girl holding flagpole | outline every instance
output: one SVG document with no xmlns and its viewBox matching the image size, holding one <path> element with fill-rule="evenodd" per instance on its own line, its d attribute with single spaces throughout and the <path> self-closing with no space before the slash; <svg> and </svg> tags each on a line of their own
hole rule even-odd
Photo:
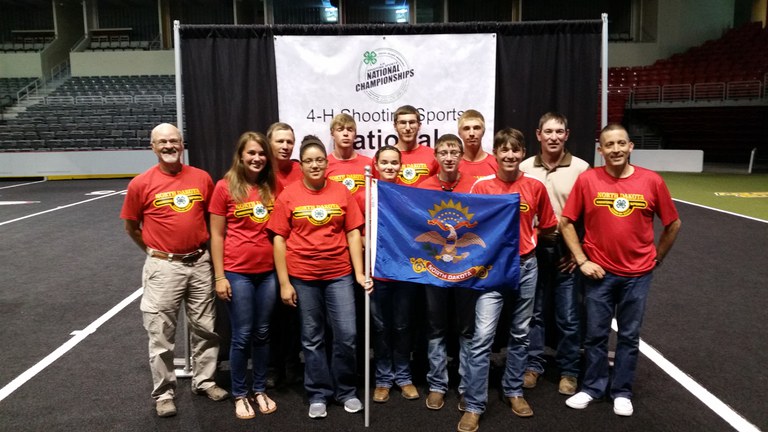
<svg viewBox="0 0 768 432">
<path fill-rule="evenodd" d="M 391 387 L 397 385 L 406 399 L 415 399 L 420 396 L 412 381 L 410 366 L 411 342 L 411 322 L 414 288 L 414 284 L 383 279 L 374 278 L 374 290 L 372 296 L 372 315 L 374 331 L 375 387 L 373 397 L 374 402 L 383 403 L 388 401 Z M 401 166 L 401 153 L 395 146 L 383 146 L 376 152 L 373 159 L 378 178 L 382 181 L 396 183 Z"/>
<path fill-rule="evenodd" d="M 288 185 L 276 200 L 274 211 L 267 227 L 273 238 L 275 266 L 280 286 L 281 299 L 287 306 L 298 307 L 301 324 L 301 339 L 305 362 L 305 374 L 304 385 L 310 405 L 308 414 L 310 418 L 323 418 L 327 415 L 326 404 L 334 399 L 344 405 L 345 411 L 353 413 L 363 410 L 363 406 L 356 394 L 356 320 L 353 288 L 355 281 L 367 290 L 372 289 L 372 283 L 365 279 L 360 227 L 364 225 L 364 216 L 348 190 L 343 184 L 326 179 L 327 155 L 325 147 L 317 137 L 309 136 L 304 139 L 300 147 L 301 180 Z M 327 353 L 325 332 L 327 324 L 332 332 L 331 354 Z"/>
<path fill-rule="evenodd" d="M 232 393 L 235 400 L 236 418 L 250 419 L 256 416 L 251 404 L 253 400 L 262 414 L 269 414 L 277 409 L 275 402 L 266 395 L 266 378 L 269 355 L 270 321 L 276 298 L 276 284 L 272 248 L 266 229 L 275 195 L 275 174 L 273 170 L 271 149 L 264 135 L 254 132 L 247 132 L 241 135 L 230 169 L 216 185 L 210 205 L 211 253 L 215 276 L 215 286 L 217 297 L 226 303 L 230 317 L 232 335 L 229 355 L 231 372 Z M 248 398 L 247 373 L 249 351 L 252 359 L 252 401 Z"/>
</svg>

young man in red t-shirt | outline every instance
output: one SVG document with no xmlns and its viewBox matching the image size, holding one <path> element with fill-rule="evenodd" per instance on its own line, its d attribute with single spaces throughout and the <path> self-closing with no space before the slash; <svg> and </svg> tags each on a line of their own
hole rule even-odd
<svg viewBox="0 0 768 432">
<path fill-rule="evenodd" d="M 640 332 L 647 297 L 654 269 L 659 266 L 675 242 L 681 223 L 669 192 L 662 178 L 657 173 L 628 163 L 633 147 L 625 128 L 617 124 L 608 124 L 600 133 L 598 150 L 605 160 L 605 166 L 586 171 L 578 177 L 564 208 L 561 219 L 561 233 L 584 277 L 587 325 L 584 343 L 586 363 L 581 391 L 567 400 L 566 404 L 573 409 L 585 409 L 592 400 L 608 395 L 613 399 L 614 413 L 621 416 L 633 415 L 632 388 L 637 362 Z M 609 371 L 607 347 L 614 310 L 618 326 L 616 351 L 612 379 L 609 379 Z M 654 215 L 659 217 L 664 227 L 658 243 L 654 244 Z M 585 235 L 582 243 L 579 239 L 573 223 L 583 220 Z"/>
<path fill-rule="evenodd" d="M 478 291 L 465 288 L 448 288 L 429 285 L 425 287 L 428 325 L 427 333 L 429 371 L 427 375 L 429 390 L 426 402 L 426 407 L 433 410 L 442 409 L 449 382 L 447 336 L 458 333 L 459 345 L 459 372 L 462 377 L 458 390 L 461 395 L 466 388 L 465 375 L 474 325 L 474 308 Z M 452 134 L 444 134 L 436 141 L 434 154 L 439 166 L 439 172 L 418 185 L 419 188 L 448 192 L 468 193 L 475 182 L 475 178 L 460 171 L 460 163 L 464 149 L 460 138 Z M 456 325 L 456 332 L 452 331 L 454 321 Z"/>
<path fill-rule="evenodd" d="M 476 179 L 489 175 L 493 175 L 497 172 L 498 166 L 495 157 L 484 150 L 482 146 L 483 137 L 486 130 L 484 117 L 478 110 L 470 109 L 463 112 L 458 121 L 458 133 L 464 145 L 464 151 L 461 161 L 460 168 L 461 172 Z"/>
<path fill-rule="evenodd" d="M 512 412 L 519 417 L 529 417 L 533 415 L 532 409 L 523 396 L 523 379 L 527 358 L 528 333 L 533 310 L 537 278 L 537 262 L 535 253 L 537 233 L 551 233 L 557 228 L 557 221 L 544 184 L 540 181 L 523 173 L 520 169 L 520 164 L 525 155 L 525 143 L 523 133 L 515 129 L 508 128 L 498 131 L 494 137 L 493 152 L 498 164 L 498 170 L 495 176 L 482 178 L 475 183 L 470 192 L 485 194 L 504 194 L 517 193 L 520 197 L 520 223 L 519 234 L 520 280 L 512 283 L 518 289 L 486 291 L 477 299 L 476 308 L 475 329 L 472 342 L 470 365 L 467 380 L 469 384 L 465 393 L 466 411 L 459 424 L 459 431 L 477 430 L 480 415 L 484 412 L 487 398 L 487 387 L 490 353 L 495 331 L 504 302 L 508 302 L 510 319 L 507 358 L 502 384 L 505 398 L 511 406 Z"/>
<path fill-rule="evenodd" d="M 328 156 L 328 163 L 326 173 L 328 179 L 344 184 L 351 193 L 363 212 L 365 212 L 365 167 L 372 165 L 371 158 L 357 153 L 353 147 L 356 136 L 356 122 L 352 116 L 342 112 L 333 118 L 330 125 L 330 132 L 334 145 L 334 149 Z"/>
<path fill-rule="evenodd" d="M 410 105 L 405 105 L 398 108 L 394 114 L 394 125 L 398 137 L 398 141 L 395 146 L 401 151 L 401 170 L 399 176 L 399 183 L 410 186 L 415 186 L 437 173 L 439 167 L 434 157 L 433 150 L 426 146 L 418 143 L 418 135 L 421 123 L 419 112 L 416 108 Z"/>
<path fill-rule="evenodd" d="M 289 184 L 302 178 L 301 170 L 298 161 L 291 159 L 295 145 L 295 135 L 291 126 L 286 123 L 280 122 L 275 122 L 268 128 L 266 136 L 273 153 L 275 161 L 275 171 L 277 187 L 276 191 L 279 193 Z"/>
</svg>

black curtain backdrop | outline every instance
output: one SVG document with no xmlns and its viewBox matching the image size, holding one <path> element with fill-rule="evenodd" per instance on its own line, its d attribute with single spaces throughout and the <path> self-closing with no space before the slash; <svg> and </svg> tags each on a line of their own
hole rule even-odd
<svg viewBox="0 0 768 432">
<path fill-rule="evenodd" d="M 599 95 L 601 32 L 601 22 L 572 22 L 565 21 L 552 23 L 525 23 L 505 27 L 498 32 L 497 63 L 497 76 L 495 126 L 497 130 L 506 127 L 513 127 L 524 132 L 527 143 L 527 156 L 539 153 L 540 146 L 535 135 L 540 116 L 548 111 L 557 111 L 568 117 L 570 135 L 567 147 L 574 154 L 592 164 L 594 159 L 596 131 L 599 127 Z"/>
<path fill-rule="evenodd" d="M 265 30 L 245 27 L 211 28 L 196 27 L 184 29 L 181 44 L 182 66 L 182 80 L 185 120 L 185 140 L 188 144 L 189 163 L 208 171 L 215 181 L 221 178 L 230 165 L 237 140 L 242 133 L 249 130 L 263 132 L 278 118 L 278 107 L 273 38 Z"/>
<path fill-rule="evenodd" d="M 274 35 L 405 35 L 459 33 L 495 33 L 497 37 L 496 109 L 494 123 L 496 129 L 513 126 L 526 134 L 528 156 L 540 151 L 534 135 L 539 117 L 546 111 L 558 111 L 568 116 L 571 133 L 568 146 L 574 154 L 592 163 L 595 145 L 595 132 L 598 127 L 599 78 L 602 22 L 598 20 L 583 21 L 530 22 L 520 23 L 463 23 L 408 25 L 283 25 L 270 26 L 180 25 L 185 122 L 185 139 L 188 143 L 190 163 L 208 171 L 217 181 L 230 165 L 234 143 L 242 132 L 249 130 L 265 132 L 269 125 L 278 120 L 278 104 L 273 39 Z"/>
</svg>

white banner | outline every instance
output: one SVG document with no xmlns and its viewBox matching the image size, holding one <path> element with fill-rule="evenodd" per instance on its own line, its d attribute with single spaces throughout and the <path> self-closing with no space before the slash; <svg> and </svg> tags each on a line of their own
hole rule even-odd
<svg viewBox="0 0 768 432">
<path fill-rule="evenodd" d="M 334 115 L 344 112 L 353 116 L 357 124 L 357 139 L 354 147 L 363 154 L 371 156 L 381 145 L 397 143 L 393 114 L 401 105 L 412 105 L 420 111 L 422 119 L 419 142 L 432 147 L 439 136 L 446 133 L 458 134 L 458 118 L 465 109 L 476 109 L 485 115 L 486 126 L 483 147 L 490 152 L 492 143 L 495 92 L 496 38 L 494 34 L 445 34 L 439 35 L 341 36 L 276 36 L 275 41 L 276 67 L 280 121 L 286 122 L 294 128 L 297 143 L 293 158 L 298 158 L 299 144 L 304 135 L 315 134 L 324 141 L 331 152 L 330 122 Z"/>
</svg>

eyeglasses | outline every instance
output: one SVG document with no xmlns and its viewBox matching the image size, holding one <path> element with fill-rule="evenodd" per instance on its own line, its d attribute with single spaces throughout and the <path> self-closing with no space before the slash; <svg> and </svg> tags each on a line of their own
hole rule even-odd
<svg viewBox="0 0 768 432">
<path fill-rule="evenodd" d="M 179 139 L 174 138 L 169 140 L 163 139 L 153 141 L 154 144 L 162 145 L 169 144 L 173 145 L 177 145 L 182 141 Z"/>
<path fill-rule="evenodd" d="M 314 163 L 318 165 L 318 166 L 322 166 L 326 164 L 328 159 L 320 157 L 322 158 L 309 159 L 305 159 L 301 160 L 301 163 L 307 165 L 311 165 Z"/>
<path fill-rule="evenodd" d="M 437 156 L 443 158 L 445 158 L 449 156 L 453 158 L 457 158 L 461 156 L 462 152 L 455 150 L 453 151 L 442 151 L 436 152 Z"/>
</svg>

